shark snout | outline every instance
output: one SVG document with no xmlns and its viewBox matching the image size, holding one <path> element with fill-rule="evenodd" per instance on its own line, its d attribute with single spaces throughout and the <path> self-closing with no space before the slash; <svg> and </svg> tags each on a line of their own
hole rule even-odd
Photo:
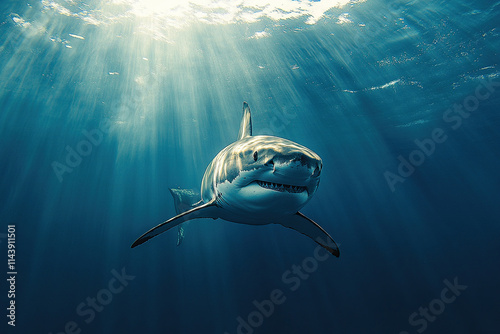
<svg viewBox="0 0 500 334">
<path fill-rule="evenodd" d="M 278 163 L 274 163 L 272 173 L 275 177 L 284 178 L 289 180 L 293 180 L 293 183 L 304 185 L 316 179 L 319 179 L 321 171 L 321 167 L 320 163 L 310 164 L 305 165 L 299 160 L 294 160 Z"/>
<path fill-rule="evenodd" d="M 271 167 L 273 167 L 273 173 L 282 175 L 302 177 L 308 178 L 312 177 L 313 178 L 319 177 L 322 169 L 322 161 L 302 154 L 299 155 L 285 156 L 278 156 L 271 159 L 264 165 Z"/>
</svg>

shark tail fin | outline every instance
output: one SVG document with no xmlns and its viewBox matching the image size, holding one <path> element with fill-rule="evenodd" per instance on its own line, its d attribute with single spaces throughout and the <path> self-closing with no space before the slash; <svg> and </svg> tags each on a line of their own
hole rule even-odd
<svg viewBox="0 0 500 334">
<path fill-rule="evenodd" d="M 175 206 L 176 214 L 180 214 L 184 212 L 192 209 L 198 205 L 196 204 L 201 204 L 201 197 L 200 193 L 192 189 L 169 189 L 173 197 Z"/>
<path fill-rule="evenodd" d="M 174 201 L 175 210 L 177 215 L 192 209 L 196 207 L 202 203 L 200 193 L 194 190 L 190 189 L 169 189 L 173 197 Z M 188 223 L 178 225 L 177 242 L 177 247 L 181 244 L 184 238 L 185 234 L 184 225 Z"/>
</svg>

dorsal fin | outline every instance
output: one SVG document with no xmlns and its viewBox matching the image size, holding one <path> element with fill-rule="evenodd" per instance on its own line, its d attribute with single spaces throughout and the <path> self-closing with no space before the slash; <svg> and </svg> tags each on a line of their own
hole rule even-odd
<svg viewBox="0 0 500 334">
<path fill-rule="evenodd" d="M 238 136 L 238 140 L 240 140 L 246 137 L 251 136 L 252 136 L 252 126 L 250 109 L 247 103 L 245 101 L 243 104 L 243 115 Z"/>
</svg>

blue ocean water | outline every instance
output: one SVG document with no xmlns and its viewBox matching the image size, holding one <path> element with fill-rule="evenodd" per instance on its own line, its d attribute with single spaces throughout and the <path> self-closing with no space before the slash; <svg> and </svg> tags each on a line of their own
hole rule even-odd
<svg viewBox="0 0 500 334">
<path fill-rule="evenodd" d="M 0 247 L 5 269 L 1 285 L 2 333 L 350 333 L 500 333 L 500 225 L 500 142 L 499 1 L 345 1 L 338 4 L 321 1 L 268 1 L 165 3 L 150 1 L 11 0 L 0 3 L 0 180 L 1 214 Z M 186 237 L 179 247 L 175 228 L 132 250 L 129 245 L 145 231 L 176 214 L 168 188 L 198 188 L 207 164 L 223 148 L 237 138 L 243 100 L 252 108 L 254 134 L 270 134 L 293 140 L 314 150 L 324 161 L 319 191 L 302 211 L 323 226 L 340 245 L 341 258 L 327 257 L 309 238 L 278 225 L 254 227 L 215 220 L 194 221 L 185 227 Z M 15 269 L 8 269 L 8 236 L 15 230 Z M 15 312 L 6 309 L 15 301 Z M 15 285 L 6 280 L 15 275 Z"/>
</svg>

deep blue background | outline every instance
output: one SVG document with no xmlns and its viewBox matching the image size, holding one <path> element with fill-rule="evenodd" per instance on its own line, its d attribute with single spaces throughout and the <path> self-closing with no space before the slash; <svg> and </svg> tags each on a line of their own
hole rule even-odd
<svg viewBox="0 0 500 334">
<path fill-rule="evenodd" d="M 166 39 L 138 32 L 140 24 L 131 18 L 99 25 L 87 24 L 78 17 L 64 15 L 38 2 L 3 1 L 0 7 L 0 165 L 1 233 L 6 233 L 8 223 L 17 225 L 17 327 L 0 324 L 11 333 L 60 333 L 68 321 L 75 321 L 83 333 L 236 333 L 238 315 L 245 318 L 255 309 L 251 301 L 268 299 L 273 289 L 283 290 L 286 300 L 254 333 L 417 333 L 418 326 L 410 326 L 407 317 L 440 296 L 446 279 L 468 286 L 427 328 L 424 333 L 498 333 L 500 329 L 500 242 L 500 130 L 499 6 L 487 1 L 415 1 L 390 4 L 375 0 L 328 11 L 326 16 L 311 26 L 302 18 L 276 22 L 265 18 L 255 22 L 220 25 L 194 24 L 181 29 L 165 28 Z M 310 147 L 322 157 L 324 165 L 321 187 L 303 212 L 323 226 L 340 245 L 341 257 L 325 260 L 295 292 L 281 280 L 283 273 L 313 254 L 316 245 L 302 235 L 279 226 L 254 227 L 209 220 L 189 223 L 183 244 L 177 248 L 175 229 L 133 250 L 128 247 L 143 232 L 175 214 L 168 187 L 198 188 L 206 166 L 219 150 L 236 139 L 244 99 L 252 107 L 254 133 L 279 135 Z M 397 173 L 399 154 L 407 158 L 416 147 L 414 140 L 428 138 L 436 127 L 444 130 L 448 138 L 392 193 L 383 175 L 387 171 Z M 111 120 L 112 127 L 88 157 L 59 183 L 51 165 L 55 161 L 64 163 L 67 145 L 73 148 L 104 120 Z M 76 312 L 77 305 L 107 287 L 115 268 L 135 277 L 88 325 Z M 497 82 L 496 90 L 454 131 L 442 118 L 445 111 L 474 93 L 482 79 Z M 6 283 L 2 279 L 1 309 L 7 306 Z M 336 24 L 341 13 L 349 13 L 350 24 Z M 270 35 L 259 39 L 249 37 L 263 30 Z M 6 239 L 0 245 L 6 262 Z"/>
</svg>

